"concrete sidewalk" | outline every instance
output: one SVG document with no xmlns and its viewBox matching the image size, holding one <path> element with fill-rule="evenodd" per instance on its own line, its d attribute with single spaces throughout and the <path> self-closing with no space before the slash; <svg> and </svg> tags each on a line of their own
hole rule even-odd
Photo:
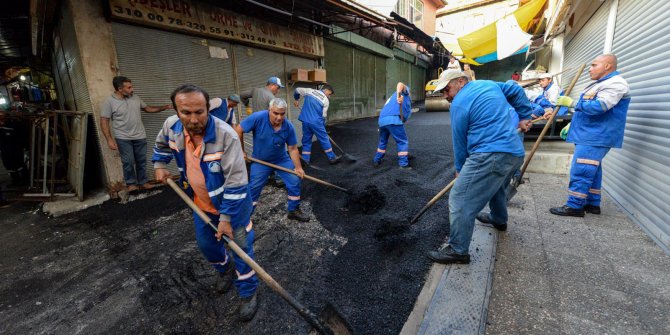
<svg viewBox="0 0 670 335">
<path fill-rule="evenodd" d="M 559 217 L 547 212 L 550 207 L 562 205 L 565 201 L 568 177 L 563 175 L 527 174 L 526 183 L 520 186 L 518 194 L 509 204 L 509 229 L 498 234 L 496 247 L 481 249 L 482 242 L 495 243 L 496 238 L 474 233 L 472 252 L 480 252 L 469 266 L 457 265 L 447 266 L 434 264 L 402 334 L 631 334 L 670 334 L 670 257 L 657 245 L 604 194 L 601 215 L 588 214 L 583 218 Z M 463 279 L 482 281 L 468 284 L 474 289 L 464 290 L 462 285 L 453 283 Z M 494 263 L 494 270 L 484 277 L 488 254 Z M 477 224 L 476 232 L 486 226 Z"/>
</svg>

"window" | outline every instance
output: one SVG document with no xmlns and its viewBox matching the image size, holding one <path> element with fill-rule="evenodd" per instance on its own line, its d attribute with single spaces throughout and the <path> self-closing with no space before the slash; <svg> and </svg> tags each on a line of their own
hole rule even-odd
<svg viewBox="0 0 670 335">
<path fill-rule="evenodd" d="M 406 19 L 413 24 L 419 28 L 423 30 L 423 13 L 424 5 L 421 0 L 399 0 L 396 4 L 395 11 L 397 14 Z"/>
</svg>

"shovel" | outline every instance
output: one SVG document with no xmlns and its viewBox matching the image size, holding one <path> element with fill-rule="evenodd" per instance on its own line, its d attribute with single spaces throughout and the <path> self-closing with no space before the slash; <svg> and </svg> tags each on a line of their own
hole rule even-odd
<svg viewBox="0 0 670 335">
<path fill-rule="evenodd" d="M 410 224 L 415 224 L 422 215 L 431 207 L 445 194 L 452 188 L 455 183 L 456 179 L 455 177 L 450 183 L 433 197 L 415 216 L 410 220 Z"/>
<path fill-rule="evenodd" d="M 240 248 L 235 242 L 231 240 L 224 234 L 222 237 L 224 241 L 236 255 L 253 269 L 261 280 L 263 280 L 272 290 L 283 298 L 287 302 L 316 330 L 320 333 L 326 335 L 341 335 L 354 334 L 350 326 L 332 305 L 328 304 L 321 315 L 326 317 L 320 321 L 315 315 L 292 296 L 282 287 L 259 265 Z M 167 183 L 188 205 L 193 211 L 215 231 L 218 231 L 217 227 L 212 223 L 210 218 L 186 195 L 172 179 L 168 178 Z"/>
<path fill-rule="evenodd" d="M 354 162 L 358 159 L 353 156 L 343 151 L 341 147 L 329 136 L 328 137 L 330 141 L 333 145 L 335 147 L 340 151 L 343 157 L 347 160 L 351 162 Z"/>
<path fill-rule="evenodd" d="M 556 106 L 551 116 L 548 120 L 541 132 L 534 145 L 531 151 L 527 156 L 521 169 L 519 176 L 514 178 L 507 191 L 507 201 L 511 200 L 517 193 L 517 189 L 520 184 L 524 174 L 530 162 L 538 148 L 540 143 L 552 124 L 555 117 L 560 106 Z M 565 95 L 569 95 L 582 73 L 584 68 L 585 68 L 585 64 L 582 64 L 578 69 L 569 86 L 565 92 Z"/>
<path fill-rule="evenodd" d="M 259 159 L 247 156 L 246 159 L 252 162 L 255 162 L 279 170 L 296 175 L 298 174 L 294 171 Z M 337 189 L 351 195 L 351 193 L 349 190 L 327 182 L 311 176 L 304 174 L 304 178 L 321 184 L 329 187 Z"/>
</svg>

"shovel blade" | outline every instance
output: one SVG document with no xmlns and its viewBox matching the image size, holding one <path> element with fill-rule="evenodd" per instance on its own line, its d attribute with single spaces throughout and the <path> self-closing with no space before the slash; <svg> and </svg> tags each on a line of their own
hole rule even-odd
<svg viewBox="0 0 670 335">
<path fill-rule="evenodd" d="M 351 335 L 355 334 L 351 326 L 341 314 L 332 304 L 328 303 L 324 308 L 320 314 L 319 319 L 322 323 L 325 326 L 335 335 Z M 310 332 L 310 334 L 318 334 L 319 332 L 313 328 Z"/>
</svg>

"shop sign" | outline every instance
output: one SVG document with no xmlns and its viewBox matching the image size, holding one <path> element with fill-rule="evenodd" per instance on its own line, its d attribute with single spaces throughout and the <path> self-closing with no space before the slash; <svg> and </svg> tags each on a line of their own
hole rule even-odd
<svg viewBox="0 0 670 335">
<path fill-rule="evenodd" d="M 151 26 L 197 34 L 203 36 L 240 42 L 315 58 L 324 57 L 324 49 L 322 37 L 299 31 L 216 7 L 209 4 L 188 0 L 109 0 L 110 7 L 112 16 L 118 19 Z"/>
</svg>

